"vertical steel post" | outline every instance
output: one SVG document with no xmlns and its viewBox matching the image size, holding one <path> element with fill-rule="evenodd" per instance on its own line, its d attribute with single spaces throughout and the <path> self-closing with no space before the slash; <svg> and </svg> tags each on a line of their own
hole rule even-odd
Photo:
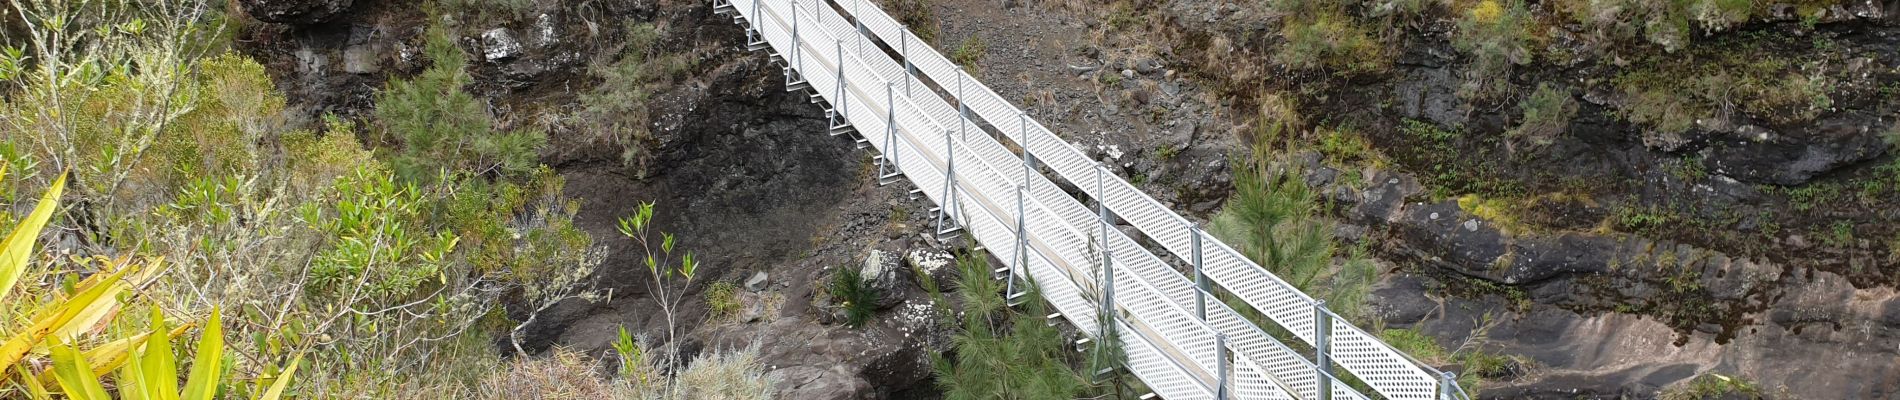
<svg viewBox="0 0 1900 400">
<path fill-rule="evenodd" d="M 944 227 L 946 216 L 950 216 L 950 224 L 955 224 L 954 216 L 950 215 L 952 207 L 956 207 L 960 210 L 957 200 L 955 182 L 956 184 L 955 153 L 953 139 L 953 132 L 945 129 L 944 134 L 946 146 L 947 163 L 946 168 L 946 177 L 943 198 L 945 203 L 938 208 L 939 212 L 936 221 L 936 228 L 938 237 L 947 232 Z"/>
<path fill-rule="evenodd" d="M 897 163 L 897 150 L 894 146 L 895 133 L 897 128 L 894 119 L 894 83 L 886 81 L 887 104 L 886 129 L 882 151 L 885 156 L 880 161 L 878 184 L 882 185 L 890 183 L 889 179 L 901 171 L 901 167 Z M 891 168 L 888 172 L 884 169 L 887 167 Z"/>
<path fill-rule="evenodd" d="M 1456 389 L 1457 391 L 1456 375 L 1451 372 L 1441 372 L 1441 379 L 1438 390 L 1440 391 L 1439 400 L 1458 400 Z"/>
<path fill-rule="evenodd" d="M 907 51 L 909 34 L 900 31 L 900 55 L 903 59 L 905 74 L 905 78 L 904 82 L 906 90 L 906 96 L 909 97 L 913 95 L 911 89 L 911 83 L 914 72 L 914 67 L 908 55 Z"/>
<path fill-rule="evenodd" d="M 751 14 L 748 18 L 748 22 L 752 25 L 749 33 L 749 38 L 753 42 L 763 41 L 760 21 L 761 17 L 759 13 L 759 7 L 762 0 L 751 0 L 753 5 Z"/>
<path fill-rule="evenodd" d="M 792 71 L 788 73 L 788 85 L 791 80 L 790 75 L 795 73 L 802 74 L 802 59 L 801 55 L 802 43 L 799 34 L 798 1 L 793 0 L 791 9 L 792 11 L 793 27 L 792 34 L 793 38 L 792 61 Z"/>
<path fill-rule="evenodd" d="M 1036 159 L 1030 151 L 1027 136 L 1027 125 L 1028 119 L 1025 111 L 1019 111 L 1019 133 L 1016 141 L 1021 148 L 1027 169 L 1035 169 Z"/>
<path fill-rule="evenodd" d="M 1217 384 L 1216 395 L 1215 399 L 1220 400 L 1227 400 L 1230 395 L 1229 391 L 1228 354 L 1226 347 L 1226 335 L 1215 331 L 1216 354 L 1214 362 Z"/>
<path fill-rule="evenodd" d="M 862 0 L 853 0 L 852 7 L 852 18 L 857 35 L 858 54 L 864 54 L 863 46 L 865 41 L 866 30 L 862 22 L 863 15 L 861 9 Z"/>
<path fill-rule="evenodd" d="M 964 77 L 963 68 L 960 66 L 957 67 L 958 76 L 957 89 L 957 104 L 959 116 L 959 129 L 961 137 L 967 140 L 967 132 L 968 110 L 965 104 L 965 100 L 963 88 L 964 86 Z"/>
<path fill-rule="evenodd" d="M 1318 393 L 1316 398 L 1322 400 L 1328 400 L 1332 398 L 1332 388 L 1331 361 L 1329 355 L 1331 319 L 1330 313 L 1326 309 L 1324 300 L 1316 300 L 1314 304 L 1315 320 L 1315 338 L 1313 342 L 1316 354 L 1315 359 L 1316 371 L 1318 375 Z"/>
<path fill-rule="evenodd" d="M 1191 235 L 1191 261 L 1194 271 L 1194 281 L 1196 288 L 1195 296 L 1197 314 L 1202 321 L 1206 321 L 1206 299 L 1210 286 L 1204 271 L 1204 266 L 1201 230 L 1196 223 L 1191 222 L 1187 225 Z"/>
<path fill-rule="evenodd" d="M 846 95 L 846 85 L 844 69 L 846 64 L 841 39 L 835 39 L 835 46 L 837 55 L 836 76 L 836 99 L 837 105 L 834 109 L 834 119 L 831 129 L 836 129 L 848 124 L 848 98 Z"/>
<path fill-rule="evenodd" d="M 1018 185 L 1016 189 L 1017 199 L 1017 217 L 1016 225 L 1017 229 L 1016 258 L 1015 263 L 1008 264 L 1008 272 L 1005 277 L 1006 281 L 1006 288 L 1005 297 L 1006 301 L 1015 295 L 1014 286 L 1014 272 L 1018 265 L 1026 265 L 1028 258 L 1026 253 L 1027 249 L 1027 238 L 1025 196 L 1026 191 L 1024 185 Z"/>
<path fill-rule="evenodd" d="M 1104 250 L 1102 259 L 1103 277 L 1103 297 L 1101 314 L 1104 320 L 1101 327 L 1103 331 L 1100 337 L 1105 342 L 1113 333 L 1117 314 L 1114 299 L 1114 288 L 1115 276 L 1114 271 L 1111 267 L 1112 251 Z"/>
</svg>

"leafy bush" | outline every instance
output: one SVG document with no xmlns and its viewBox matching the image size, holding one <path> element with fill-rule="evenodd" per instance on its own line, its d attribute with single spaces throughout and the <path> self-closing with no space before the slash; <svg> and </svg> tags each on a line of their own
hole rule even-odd
<svg viewBox="0 0 1900 400">
<path fill-rule="evenodd" d="M 845 312 L 846 320 L 846 325 L 854 328 L 862 326 L 873 317 L 881 294 L 862 275 L 858 268 L 838 268 L 832 275 L 825 291 L 838 303 L 840 308 Z"/>
<path fill-rule="evenodd" d="M 1457 32 L 1453 37 L 1453 44 L 1460 50 L 1472 56 L 1467 72 L 1468 77 L 1460 92 L 1469 97 L 1485 97 L 1500 94 L 1507 89 L 1510 71 L 1513 65 L 1522 65 L 1531 62 L 1529 47 L 1531 17 L 1521 0 L 1505 0 L 1509 4 L 1501 4 L 1496 0 L 1482 0 L 1477 3 L 1459 19 Z"/>
<path fill-rule="evenodd" d="M 1578 110 L 1578 105 L 1568 90 L 1545 83 L 1540 83 L 1535 91 L 1518 104 L 1524 115 L 1518 126 L 1505 133 L 1516 142 L 1522 142 L 1533 148 L 1547 146 L 1565 132 Z"/>
<path fill-rule="evenodd" d="M 167 327 L 167 318 L 155 305 L 149 315 L 150 330 L 131 328 L 121 316 L 123 304 L 137 297 L 131 285 L 148 281 L 162 265 L 162 261 L 129 262 L 130 257 L 108 262 L 102 271 L 76 283 L 67 280 L 68 288 L 29 288 L 27 296 L 45 300 L 9 301 L 10 294 L 23 277 L 40 278 L 57 272 L 29 270 L 34 258 L 34 245 L 56 208 L 66 180 L 62 174 L 33 209 L 0 245 L 0 300 L 8 300 L 4 318 L 0 320 L 0 332 L 12 332 L 0 346 L 0 374 L 20 365 L 18 384 L 24 387 L 26 396 L 33 399 L 54 399 L 45 387 L 55 382 L 67 398 L 111 400 L 101 375 L 117 371 L 119 378 L 112 382 L 126 399 L 169 398 L 208 400 L 228 381 L 222 376 L 225 351 L 220 312 L 214 308 L 205 324 L 186 385 L 179 389 L 171 338 L 184 332 L 185 326 L 175 330 Z M 257 399 L 279 399 L 297 367 L 300 357 L 275 376 L 268 390 L 263 389 L 264 379 L 259 379 Z M 127 336 L 102 343 L 82 352 L 77 345 L 102 337 L 109 327 L 132 333 Z M 42 363 L 21 361 L 41 358 L 30 353 L 45 353 L 52 366 L 36 374 L 28 366 Z"/>
<path fill-rule="evenodd" d="M 40 23 L 64 17 L 72 37 L 38 32 L 33 47 L 7 54 L 0 66 L 11 87 L 0 107 L 0 162 L 23 177 L 0 182 L 0 210 L 15 206 L 15 192 L 49 190 L 57 171 L 73 170 L 72 214 L 85 219 L 57 219 L 60 252 L 164 256 L 168 267 L 132 274 L 145 300 L 190 314 L 222 305 L 233 317 L 231 351 L 234 376 L 273 376 L 279 369 L 267 362 L 304 354 L 309 376 L 294 389 L 305 397 L 401 397 L 397 391 L 476 382 L 471 374 L 497 364 L 490 337 L 516 326 L 495 310 L 502 293 L 518 294 L 525 304 L 537 307 L 574 294 L 600 256 L 587 236 L 571 225 L 577 204 L 560 197 L 562 181 L 533 163 L 533 146 L 480 144 L 477 135 L 499 135 L 482 107 L 460 90 L 459 53 L 442 61 L 400 95 L 388 94 L 390 106 L 371 137 L 408 140 L 405 148 L 379 153 L 357 144 L 354 124 L 330 118 L 319 133 L 282 127 L 283 102 L 260 65 L 236 55 L 203 56 L 216 45 L 197 44 L 217 30 L 211 3 L 186 1 L 108 12 L 95 3 L 32 2 L 27 18 Z M 67 271 L 104 279 L 131 261 L 46 257 L 44 271 Z M 33 272 L 16 276 L 27 296 L 52 295 L 57 280 L 92 285 L 74 277 Z M 421 150 L 427 146 L 464 146 L 469 152 Z M 5 302 L 10 316 L 28 303 Z M 454 46 L 437 43 L 436 54 L 452 53 Z M 412 170 L 406 177 L 393 173 L 395 163 Z M 467 169 L 443 174 L 436 167 Z M 0 212 L 0 222 L 19 219 Z"/>
</svg>

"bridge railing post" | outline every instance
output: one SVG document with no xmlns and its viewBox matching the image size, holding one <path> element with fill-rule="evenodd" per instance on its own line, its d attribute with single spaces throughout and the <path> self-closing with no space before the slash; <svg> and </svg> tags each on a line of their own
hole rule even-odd
<svg viewBox="0 0 1900 400">
<path fill-rule="evenodd" d="M 1207 311 L 1206 298 L 1211 288 L 1204 271 L 1202 240 L 1202 231 L 1196 223 L 1190 222 L 1187 227 L 1191 237 L 1191 261 L 1194 272 L 1194 283 L 1197 289 L 1195 292 L 1196 308 L 1197 315 L 1201 321 L 1206 321 Z"/>
<path fill-rule="evenodd" d="M 1451 372 L 1441 372 L 1441 380 L 1438 386 L 1439 396 L 1439 400 L 1460 400 L 1456 380 L 1456 375 Z"/>
<path fill-rule="evenodd" d="M 1007 302 L 1016 295 L 1014 270 L 1020 265 L 1025 266 L 1028 261 L 1027 246 L 1026 205 L 1026 190 L 1024 185 L 1017 185 L 1016 190 L 1017 197 L 1016 244 L 1014 262 L 1008 265 L 1008 270 L 1005 276 L 1006 286 L 1005 298 Z"/>
<path fill-rule="evenodd" d="M 911 82 L 915 79 L 911 79 L 915 73 L 915 69 L 908 55 L 908 39 L 911 35 L 907 32 L 900 32 L 900 55 L 903 60 L 905 75 L 904 83 L 907 97 L 913 96 L 911 86 Z"/>
<path fill-rule="evenodd" d="M 846 88 L 845 71 L 846 62 L 842 46 L 842 39 L 835 39 L 835 47 L 837 55 L 836 81 L 834 94 L 837 104 L 833 111 L 834 120 L 830 129 L 836 130 L 848 124 L 849 106 L 849 101 Z"/>
<path fill-rule="evenodd" d="M 1315 362 L 1318 385 L 1317 399 L 1324 400 L 1332 400 L 1332 385 L 1331 362 L 1329 354 L 1331 323 L 1331 313 L 1327 311 L 1324 300 L 1316 300 L 1313 305 L 1315 314 L 1314 325 L 1315 334 L 1313 343 L 1315 348 Z"/>
<path fill-rule="evenodd" d="M 879 158 L 879 168 L 878 185 L 889 184 L 895 176 L 901 173 L 901 166 L 897 164 L 897 157 L 898 151 L 894 146 L 897 127 L 895 122 L 894 83 L 886 81 L 886 133 L 884 137 L 884 144 L 881 150 L 884 156 Z"/>
<path fill-rule="evenodd" d="M 936 227 L 938 239 L 942 239 L 943 235 L 959 229 L 954 213 L 960 213 L 961 207 L 958 201 L 958 191 L 956 187 L 956 155 L 954 143 L 954 132 L 946 129 L 944 133 L 946 148 L 946 177 L 942 196 L 944 203 L 938 209 L 938 214 L 936 220 Z"/>
<path fill-rule="evenodd" d="M 792 57 L 791 64 L 792 68 L 788 68 L 787 78 L 788 86 L 795 83 L 792 76 L 794 74 L 802 74 L 802 43 L 799 32 L 798 4 L 798 0 L 793 0 L 791 9 L 792 13 L 793 26 L 792 33 L 793 39 Z"/>
<path fill-rule="evenodd" d="M 1215 400 L 1227 400 L 1231 395 L 1229 389 L 1230 384 L 1229 381 L 1227 339 L 1225 334 L 1219 332 L 1215 332 L 1215 348 L 1216 352 L 1214 361 L 1217 385 Z"/>
</svg>

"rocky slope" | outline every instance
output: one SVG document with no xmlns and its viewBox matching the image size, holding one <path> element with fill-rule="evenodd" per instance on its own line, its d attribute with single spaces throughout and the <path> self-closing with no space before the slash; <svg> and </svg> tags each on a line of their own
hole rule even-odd
<svg viewBox="0 0 1900 400">
<path fill-rule="evenodd" d="M 1471 102 L 1458 94 L 1470 62 L 1450 42 L 1451 22 L 1427 17 L 1407 24 L 1388 67 L 1371 73 L 1290 69 L 1273 61 L 1280 16 L 1230 2 L 1189 0 L 1120 3 L 947 0 L 925 4 L 939 50 L 968 49 L 977 76 L 1174 208 L 1205 217 L 1233 190 L 1228 161 L 1249 154 L 1248 141 L 1270 123 L 1263 110 L 1301 114 L 1298 140 L 1363 144 L 1307 148 L 1291 158 L 1332 201 L 1344 241 L 1369 242 L 1390 267 L 1373 300 L 1386 325 L 1419 328 L 1451 346 L 1484 335 L 1489 347 L 1524 357 L 1524 366 L 1494 380 L 1484 398 L 1651 397 L 1658 389 L 1709 372 L 1739 375 L 1791 396 L 1882 398 L 1900 394 L 1899 281 L 1900 191 L 1876 186 L 1895 156 L 1880 136 L 1895 125 L 1900 56 L 1886 6 L 1858 3 L 1811 28 L 1792 21 L 1760 21 L 1678 52 L 1633 49 L 1607 56 L 1539 59 L 1506 79 L 1514 94 Z M 429 16 L 417 7 L 388 1 L 240 1 L 255 18 L 239 35 L 245 51 L 267 63 L 305 115 L 363 116 L 384 80 L 417 72 L 416 39 L 430 22 L 452 24 L 475 62 L 473 84 L 504 122 L 550 132 L 544 161 L 557 167 L 582 205 L 585 227 L 611 249 L 597 283 L 611 301 L 564 303 L 528 330 L 536 351 L 559 344 L 600 354 L 620 326 L 663 335 L 635 249 L 617 238 L 612 222 L 646 200 L 660 204 L 659 225 L 707 260 L 703 282 L 727 281 L 741 288 L 741 314 L 709 319 L 699 285 L 689 291 L 685 316 L 692 350 L 760 343 L 786 398 L 917 398 L 931 395 L 926 352 L 943 350 L 942 329 L 920 314 L 926 301 L 909 270 L 882 261 L 906 255 L 931 274 L 947 246 L 918 238 L 927 205 L 904 195 L 908 186 L 872 184 L 867 155 L 822 132 L 823 116 L 800 95 L 783 92 L 778 69 L 742 48 L 743 32 L 700 0 L 539 3 L 518 14 Z M 588 65 L 627 39 L 618 27 L 627 21 L 653 23 L 662 53 L 688 55 L 692 66 L 665 80 L 649 102 L 654 142 L 650 170 L 641 173 L 621 162 L 619 149 L 591 138 L 573 123 L 581 92 L 600 84 Z M 1669 69 L 1673 65 L 1709 65 L 1717 71 L 1748 71 L 1742 60 L 1767 57 L 1799 61 L 1762 72 L 1778 78 L 1793 71 L 1823 82 L 1827 106 L 1750 109 L 1733 104 L 1679 132 L 1628 121 L 1628 110 L 1647 94 L 1639 83 L 1700 74 Z M 816 292 L 831 268 L 865 268 L 879 276 L 891 299 L 868 329 L 845 329 Z M 1550 143 L 1535 146 L 1504 136 L 1525 119 L 1518 107 L 1542 82 L 1563 85 L 1577 109 Z M 1605 44 L 1570 40 L 1557 28 L 1544 51 L 1586 53 Z"/>
</svg>

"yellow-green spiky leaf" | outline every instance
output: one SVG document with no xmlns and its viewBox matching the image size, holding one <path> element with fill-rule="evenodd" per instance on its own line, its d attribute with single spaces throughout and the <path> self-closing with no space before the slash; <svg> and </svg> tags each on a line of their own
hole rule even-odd
<svg viewBox="0 0 1900 400">
<path fill-rule="evenodd" d="M 72 346 L 63 344 L 51 348 L 51 355 L 53 362 L 53 368 L 63 390 L 68 397 L 75 400 L 111 400 L 99 380 L 78 350 Z"/>
<path fill-rule="evenodd" d="M 288 365 L 279 373 L 270 387 L 263 395 L 257 398 L 257 400 L 279 400 L 282 396 L 288 385 L 292 380 L 303 356 L 300 354 L 294 357 Z"/>
<path fill-rule="evenodd" d="M 141 369 L 143 391 L 149 400 L 177 400 L 179 395 L 175 392 L 177 379 L 176 361 L 169 338 L 148 340 L 139 355 L 141 364 L 135 367 Z M 167 332 L 163 314 L 155 305 L 151 310 L 152 325 L 151 332 Z"/>
<path fill-rule="evenodd" d="M 66 178 L 63 173 L 52 185 L 26 219 L 22 220 L 0 245 L 0 301 L 5 301 L 13 287 L 24 273 L 31 260 L 32 248 L 45 224 L 57 208 L 57 201 L 62 193 Z"/>
<path fill-rule="evenodd" d="M 224 340 L 222 336 L 221 311 L 215 306 L 205 327 L 198 346 L 188 381 L 180 398 L 184 400 L 211 400 L 219 386 L 224 352 Z"/>
<path fill-rule="evenodd" d="M 96 302 L 103 301 L 119 301 L 115 298 L 102 297 L 110 287 L 121 281 L 130 268 L 126 268 L 112 273 L 104 278 L 85 285 L 74 295 L 56 304 L 50 305 L 47 311 L 40 313 L 33 323 L 24 330 L 15 333 L 5 342 L 0 344 L 0 375 L 4 375 L 7 369 L 18 362 L 29 350 Z"/>
</svg>

